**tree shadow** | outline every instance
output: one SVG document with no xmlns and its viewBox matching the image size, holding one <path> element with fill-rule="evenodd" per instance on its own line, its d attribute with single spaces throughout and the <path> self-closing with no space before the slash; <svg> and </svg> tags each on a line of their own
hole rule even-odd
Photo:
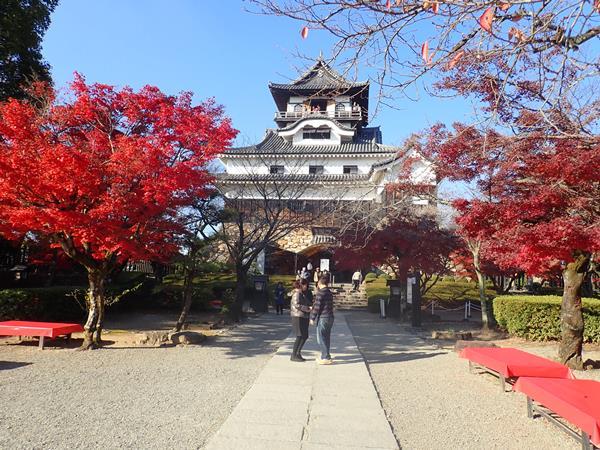
<svg viewBox="0 0 600 450">
<path fill-rule="evenodd" d="M 3 370 L 9 370 L 31 365 L 34 363 L 26 362 L 6 361 L 0 361 L 0 371 Z"/>
<path fill-rule="evenodd" d="M 358 347 L 366 361 L 369 365 L 411 361 L 430 358 L 449 353 L 426 343 L 420 338 L 407 330 L 403 330 L 398 323 L 389 320 L 383 321 L 378 316 L 365 312 L 354 312 L 346 315 L 347 322 L 357 343 Z"/>
<path fill-rule="evenodd" d="M 249 318 L 239 325 L 222 335 L 216 336 L 206 341 L 205 347 L 221 348 L 225 350 L 227 356 L 232 359 L 243 358 L 274 353 L 281 343 L 281 341 L 287 337 L 291 331 L 291 325 L 289 316 L 279 316 L 271 314 L 265 314 L 260 316 Z"/>
<path fill-rule="evenodd" d="M 71 338 L 68 342 L 64 337 L 50 338 L 46 337 L 44 343 L 44 347 L 43 351 L 49 350 L 68 349 L 78 349 L 83 343 L 83 338 Z M 4 344 L 2 345 L 12 346 L 35 347 L 36 349 L 39 345 L 39 341 L 37 337 L 30 339 L 25 339 Z M 115 341 L 102 339 L 102 345 L 105 346 L 115 344 Z"/>
</svg>

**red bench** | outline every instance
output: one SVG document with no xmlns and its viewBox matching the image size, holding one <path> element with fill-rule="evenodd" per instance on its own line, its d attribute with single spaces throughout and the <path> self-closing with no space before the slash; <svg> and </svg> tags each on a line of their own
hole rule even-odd
<svg viewBox="0 0 600 450">
<path fill-rule="evenodd" d="M 564 378 L 574 378 L 570 369 L 562 364 L 517 349 L 511 348 L 485 347 L 473 347 L 463 349 L 458 356 L 469 360 L 469 369 L 473 372 L 474 366 L 478 367 L 489 373 L 493 374 L 499 378 L 502 391 L 506 390 L 505 386 L 506 380 L 513 381 L 520 377 Z"/>
<path fill-rule="evenodd" d="M 518 379 L 512 389 L 527 395 L 527 407 L 528 417 L 533 418 L 534 413 L 538 413 L 549 420 L 560 428 L 580 441 L 584 450 L 590 449 L 594 446 L 600 448 L 600 382 L 591 380 L 539 378 L 532 378 L 524 377 Z M 560 416 L 581 430 L 579 434 L 557 419 L 552 413 Z"/>
<path fill-rule="evenodd" d="M 54 338 L 60 336 L 66 336 L 68 341 L 72 333 L 85 331 L 80 324 L 40 322 L 20 321 L 5 321 L 0 323 L 0 336 L 39 336 L 39 348 L 44 349 L 44 337 Z"/>
</svg>

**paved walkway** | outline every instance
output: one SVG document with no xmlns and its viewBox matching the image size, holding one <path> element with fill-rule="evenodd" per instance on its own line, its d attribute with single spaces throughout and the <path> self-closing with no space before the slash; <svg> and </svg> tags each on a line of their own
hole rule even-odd
<svg viewBox="0 0 600 450">
<path fill-rule="evenodd" d="M 285 450 L 289 449 L 390 450 L 399 448 L 386 417 L 367 369 L 344 316 L 338 313 L 333 329 L 331 352 L 335 359 L 335 364 L 327 366 L 317 365 L 314 360 L 318 353 L 314 328 L 303 352 L 304 357 L 311 359 L 303 363 L 292 363 L 289 359 L 294 337 L 288 337 L 265 367 L 255 382 L 207 446 L 209 450 L 238 449 Z"/>
</svg>

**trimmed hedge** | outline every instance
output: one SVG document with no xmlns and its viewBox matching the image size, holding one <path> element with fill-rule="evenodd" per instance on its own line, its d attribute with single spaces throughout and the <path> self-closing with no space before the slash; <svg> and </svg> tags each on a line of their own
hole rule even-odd
<svg viewBox="0 0 600 450">
<path fill-rule="evenodd" d="M 59 287 L 16 289 L 10 289 L 0 290 L 0 320 L 19 320 L 72 321 L 77 321 L 82 320 L 85 316 L 85 310 L 81 308 L 75 298 L 70 295 L 75 291 L 83 288 L 75 286 L 57 286 Z"/>
<path fill-rule="evenodd" d="M 373 272 L 369 272 L 365 275 L 364 280 L 364 281 L 368 283 L 373 281 L 377 279 L 377 275 Z"/>
<path fill-rule="evenodd" d="M 387 299 L 389 296 L 389 288 L 386 284 L 386 280 L 378 278 L 368 283 L 365 288 L 368 300 L 368 311 L 374 313 L 379 313 L 380 309 L 379 300 L 383 298 Z"/>
<path fill-rule="evenodd" d="M 511 295 L 495 297 L 493 304 L 494 316 L 499 326 L 507 331 L 512 335 L 536 341 L 560 340 L 560 318 L 561 296 L 545 296 Z M 583 301 L 584 329 L 584 342 L 600 343 L 600 300 L 586 297 Z"/>
</svg>

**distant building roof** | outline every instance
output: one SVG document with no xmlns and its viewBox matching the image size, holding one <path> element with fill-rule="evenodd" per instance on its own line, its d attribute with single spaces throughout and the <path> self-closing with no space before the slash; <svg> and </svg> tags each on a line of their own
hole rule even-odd
<svg viewBox="0 0 600 450">
<path fill-rule="evenodd" d="M 306 154 L 335 155 L 376 154 L 384 156 L 388 155 L 390 156 L 398 152 L 399 148 L 381 145 L 382 137 L 379 127 L 372 127 L 359 129 L 352 142 L 344 143 L 337 145 L 294 145 L 281 137 L 274 130 L 269 130 L 262 142 L 251 146 L 232 148 L 227 150 L 222 156 L 261 155 L 299 155 Z"/>
</svg>

